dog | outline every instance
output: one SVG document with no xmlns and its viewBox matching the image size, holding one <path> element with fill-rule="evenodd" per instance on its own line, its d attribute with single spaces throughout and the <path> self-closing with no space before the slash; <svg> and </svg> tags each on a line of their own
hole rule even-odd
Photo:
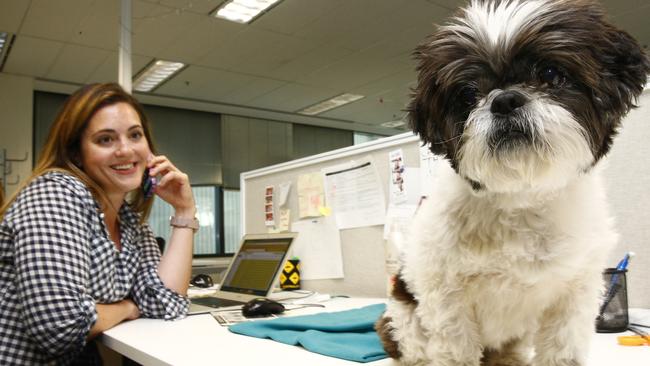
<svg viewBox="0 0 650 366">
<path fill-rule="evenodd" d="M 447 165 L 440 172 L 430 195 L 417 212 L 400 258 L 400 266 L 386 310 L 375 326 L 389 356 L 406 365 L 463 366 L 493 365 L 585 366 L 603 286 L 601 272 L 617 237 L 607 209 L 603 184 L 599 172 L 622 120 L 644 89 L 650 63 L 641 46 L 628 34 L 608 22 L 601 6 L 593 0 L 473 0 L 414 50 L 418 76 L 407 111 L 411 128 Z"/>
</svg>

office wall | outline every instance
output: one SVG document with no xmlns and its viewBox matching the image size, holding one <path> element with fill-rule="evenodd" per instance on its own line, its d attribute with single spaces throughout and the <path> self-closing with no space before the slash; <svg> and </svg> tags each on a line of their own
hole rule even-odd
<svg viewBox="0 0 650 366">
<path fill-rule="evenodd" d="M 0 149 L 6 149 L 8 158 L 20 158 L 27 157 L 26 162 L 13 163 L 11 167 L 13 172 L 6 180 L 10 183 L 17 179 L 23 180 L 30 175 L 32 167 L 32 132 L 33 78 L 23 77 L 0 73 L 0 110 L 2 114 L 0 118 Z M 9 195 L 16 191 L 18 185 L 7 184 L 7 193 Z"/>
<path fill-rule="evenodd" d="M 239 188 L 240 182 L 239 175 L 244 172 L 284 162 L 306 156 L 333 150 L 339 148 L 353 145 L 353 131 L 304 125 L 247 117 L 228 115 L 222 115 L 223 172 L 224 180 L 224 186 L 228 188 Z"/>
<path fill-rule="evenodd" d="M 624 121 L 622 128 L 606 161 L 605 178 L 610 205 L 620 234 L 619 243 L 616 249 L 610 257 L 609 264 L 615 266 L 626 251 L 634 251 L 636 255 L 629 265 L 628 280 L 628 291 L 631 307 L 641 307 L 650 308 L 650 278 L 647 271 L 650 267 L 650 166 L 648 162 L 650 154 L 650 91 L 646 91 L 639 100 L 639 108 L 632 110 Z"/>
<path fill-rule="evenodd" d="M 279 163 L 284 161 L 291 160 L 292 152 L 292 124 L 288 123 L 238 116 L 222 115 L 222 137 L 224 162 L 223 164 L 224 186 L 230 188 L 239 188 L 239 176 L 241 172 Z"/>
</svg>

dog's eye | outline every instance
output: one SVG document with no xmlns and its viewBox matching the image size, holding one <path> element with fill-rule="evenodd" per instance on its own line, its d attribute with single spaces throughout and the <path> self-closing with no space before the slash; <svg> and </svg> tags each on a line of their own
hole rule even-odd
<svg viewBox="0 0 650 366">
<path fill-rule="evenodd" d="M 543 67 L 539 73 L 539 78 L 541 82 L 553 87 L 558 87 L 564 84 L 566 80 L 566 76 L 557 67 L 551 66 Z"/>
<path fill-rule="evenodd" d="M 460 98 L 463 103 L 469 106 L 471 106 L 475 104 L 477 100 L 477 92 L 476 88 L 468 87 L 466 87 L 461 90 L 460 94 Z"/>
</svg>

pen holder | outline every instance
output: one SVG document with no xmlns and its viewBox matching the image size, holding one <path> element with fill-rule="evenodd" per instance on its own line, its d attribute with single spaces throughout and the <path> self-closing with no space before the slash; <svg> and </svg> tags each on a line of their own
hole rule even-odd
<svg viewBox="0 0 650 366">
<path fill-rule="evenodd" d="M 608 268 L 603 273 L 604 282 L 606 286 L 599 309 L 599 314 L 596 320 L 596 330 L 600 333 L 609 333 L 622 332 L 627 329 L 629 320 L 628 315 L 627 287 L 626 278 L 626 274 L 627 270 L 620 270 L 613 268 Z"/>
<path fill-rule="evenodd" d="M 280 286 L 282 290 L 295 290 L 300 289 L 300 263 L 299 259 L 290 259 L 286 261 L 286 262 L 282 272 L 280 276 Z"/>
</svg>

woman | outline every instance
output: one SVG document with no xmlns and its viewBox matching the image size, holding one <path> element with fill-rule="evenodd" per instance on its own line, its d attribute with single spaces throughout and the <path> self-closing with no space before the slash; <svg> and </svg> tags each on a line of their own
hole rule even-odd
<svg viewBox="0 0 650 366">
<path fill-rule="evenodd" d="M 164 156 L 155 156 L 148 122 L 139 103 L 117 84 L 93 84 L 80 89 L 68 99 L 52 127 L 42 154 L 27 185 L 0 207 L 0 364 L 94 364 L 102 363 L 92 339 L 97 335 L 123 321 L 141 317 L 176 319 L 184 316 L 188 307 L 186 295 L 190 277 L 194 228 L 195 203 L 188 178 Z M 144 223 L 152 203 L 140 188 L 146 168 L 150 177 L 159 177 L 154 193 L 175 209 L 171 238 L 162 257 L 150 228 Z"/>
</svg>

